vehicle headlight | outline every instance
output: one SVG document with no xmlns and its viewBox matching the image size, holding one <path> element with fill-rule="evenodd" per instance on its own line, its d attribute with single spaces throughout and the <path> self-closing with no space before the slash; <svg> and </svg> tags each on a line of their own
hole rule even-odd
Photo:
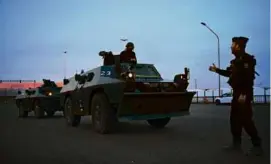
<svg viewBox="0 0 271 164">
<path fill-rule="evenodd" d="M 52 92 L 50 92 L 49 91 L 48 96 L 52 96 Z"/>
<path fill-rule="evenodd" d="M 128 77 L 131 78 L 133 77 L 133 74 L 132 73 L 128 73 Z"/>
</svg>

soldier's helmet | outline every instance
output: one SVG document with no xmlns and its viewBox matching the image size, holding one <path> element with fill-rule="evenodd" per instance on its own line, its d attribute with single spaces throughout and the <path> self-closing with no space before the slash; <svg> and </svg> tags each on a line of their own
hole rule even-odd
<svg viewBox="0 0 271 164">
<path fill-rule="evenodd" d="M 247 37 L 239 36 L 241 37 L 234 37 L 232 38 L 232 42 L 234 42 L 241 46 L 246 47 L 247 43 L 249 40 Z"/>
<path fill-rule="evenodd" d="M 126 48 L 134 48 L 134 44 L 132 42 L 128 42 L 126 45 Z"/>
</svg>

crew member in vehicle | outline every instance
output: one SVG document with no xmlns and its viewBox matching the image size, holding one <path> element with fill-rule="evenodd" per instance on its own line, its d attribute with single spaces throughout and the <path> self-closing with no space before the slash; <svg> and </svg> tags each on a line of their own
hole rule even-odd
<svg viewBox="0 0 271 164">
<path fill-rule="evenodd" d="M 132 42 L 128 42 L 126 45 L 126 49 L 120 53 L 120 63 L 129 63 L 136 64 L 137 62 L 137 60 L 135 52 L 133 51 L 134 49 L 134 44 Z"/>
<path fill-rule="evenodd" d="M 242 129 L 244 128 L 251 138 L 253 146 L 248 153 L 249 154 L 262 155 L 261 139 L 258 135 L 258 133 L 254 123 L 252 119 L 253 115 L 252 108 L 253 92 L 253 88 L 255 76 L 255 71 L 256 59 L 245 51 L 246 46 L 249 39 L 245 37 L 233 37 L 232 42 L 231 51 L 235 58 L 230 62 L 230 66 L 225 70 L 218 68 L 214 65 L 209 67 L 210 71 L 214 72 L 226 77 L 229 77 L 228 84 L 232 87 L 233 91 L 233 98 L 231 103 L 230 122 L 231 131 L 233 139 L 231 145 L 226 147 L 226 149 L 231 150 L 241 150 L 241 141 Z"/>
</svg>

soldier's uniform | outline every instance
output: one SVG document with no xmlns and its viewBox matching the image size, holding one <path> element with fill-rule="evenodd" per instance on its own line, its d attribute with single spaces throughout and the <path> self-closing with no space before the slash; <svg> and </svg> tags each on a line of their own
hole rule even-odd
<svg viewBox="0 0 271 164">
<path fill-rule="evenodd" d="M 244 128 L 251 138 L 254 147 L 261 147 L 261 140 L 259 136 L 253 120 L 252 119 L 253 114 L 251 101 L 253 101 L 253 88 L 255 76 L 255 71 L 256 59 L 251 55 L 244 52 L 239 53 L 235 54 L 235 59 L 231 60 L 230 65 L 226 70 L 218 69 L 217 67 L 216 72 L 219 74 L 226 77 L 229 77 L 228 84 L 232 87 L 233 91 L 233 97 L 231 105 L 230 119 L 231 131 L 233 138 L 233 142 L 232 149 L 233 147 L 237 148 L 240 147 L 241 143 L 242 128 Z M 244 37 L 233 37 L 232 41 L 242 45 L 246 45 L 248 39 Z M 246 99 L 244 103 L 239 103 L 238 99 L 241 94 L 246 96 Z"/>
<path fill-rule="evenodd" d="M 121 52 L 120 55 L 120 62 L 123 63 L 132 63 L 136 64 L 137 62 L 136 55 L 134 51 L 132 50 L 134 46 L 134 44 L 130 42 L 128 43 L 127 43 L 126 47 L 127 49 Z M 127 48 L 132 47 L 132 49 L 130 50 Z"/>
</svg>

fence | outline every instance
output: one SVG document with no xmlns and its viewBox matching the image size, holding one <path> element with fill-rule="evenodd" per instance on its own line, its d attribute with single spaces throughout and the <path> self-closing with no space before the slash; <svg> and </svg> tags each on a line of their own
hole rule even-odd
<svg viewBox="0 0 271 164">
<path fill-rule="evenodd" d="M 190 91 L 194 91 L 197 92 L 193 98 L 192 102 L 195 103 L 215 103 L 216 97 L 218 97 L 218 89 L 190 89 Z M 258 103 L 265 104 L 270 103 L 270 87 L 254 87 L 254 96 L 253 103 L 255 103 L 260 104 Z M 223 89 L 225 90 L 221 90 L 221 95 L 226 94 L 228 94 L 229 95 L 225 97 L 230 97 L 232 94 L 232 89 L 226 88 Z"/>
<path fill-rule="evenodd" d="M 20 89 L 16 89 L 8 88 L 10 89 L 4 88 L 6 89 L 2 88 L 0 90 L 0 96 L 5 97 L 16 96 L 18 92 Z"/>
<path fill-rule="evenodd" d="M 216 96 L 196 96 L 196 94 L 193 98 L 192 103 L 215 103 L 215 100 Z M 270 95 L 254 95 L 253 103 L 258 104 L 269 104 L 270 102 Z"/>
<path fill-rule="evenodd" d="M 37 82 L 34 80 L 32 81 L 22 81 L 18 82 L 8 81 L 1 81 L 0 86 L 0 99 L 5 99 L 10 97 L 14 97 L 17 95 L 18 91 L 22 89 L 23 88 L 33 88 L 38 87 L 43 84 L 41 82 Z M 215 103 L 215 99 L 218 95 L 218 93 L 217 89 L 198 89 L 196 90 L 194 89 L 197 93 L 193 98 L 192 103 Z M 270 91 L 270 87 L 254 87 L 254 97 L 253 102 L 256 103 L 270 103 Z M 232 92 L 231 89 L 225 88 L 223 89 L 225 90 L 221 90 L 223 94 L 224 93 L 228 93 Z M 62 82 L 57 82 L 58 87 L 59 86 L 63 86 Z M 190 91 L 193 91 L 193 89 L 190 89 Z"/>
</svg>

